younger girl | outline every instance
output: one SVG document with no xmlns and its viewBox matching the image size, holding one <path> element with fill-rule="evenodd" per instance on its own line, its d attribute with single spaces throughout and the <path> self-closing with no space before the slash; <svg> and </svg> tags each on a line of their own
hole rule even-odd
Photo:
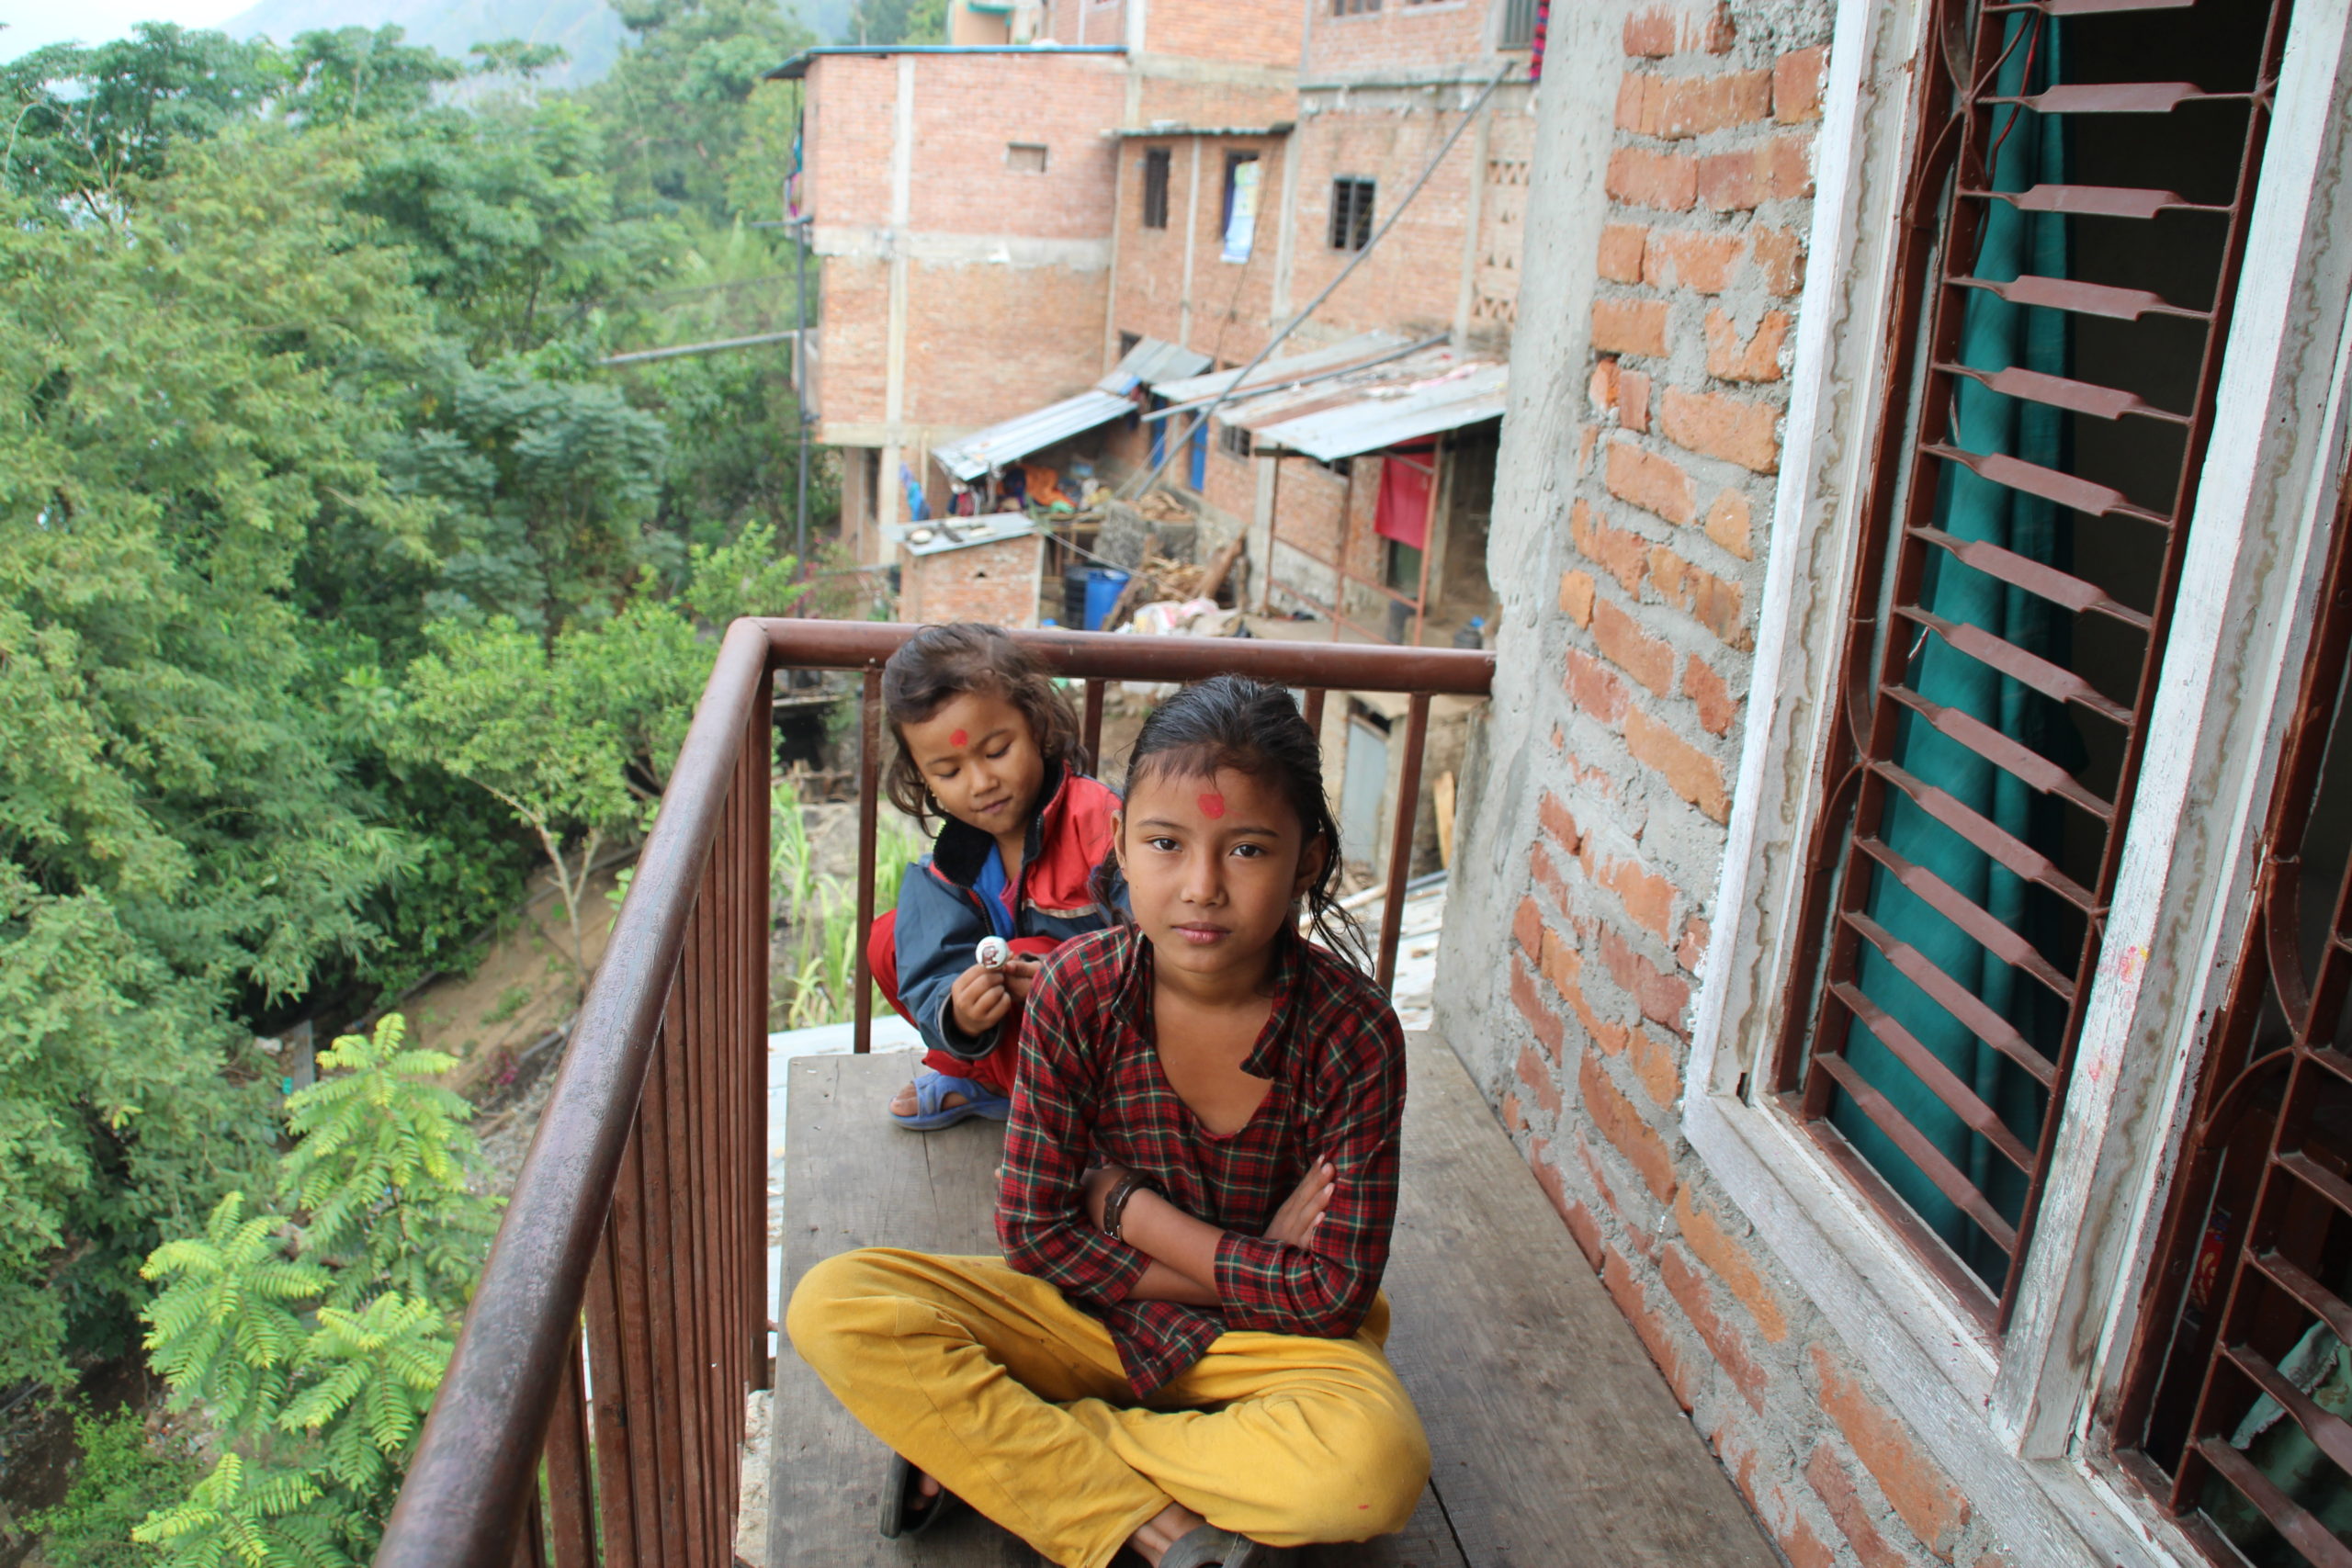
<svg viewBox="0 0 2352 1568">
<path fill-rule="evenodd" d="M 927 1047 L 926 1069 L 889 1107 L 899 1125 L 923 1132 L 976 1115 L 1002 1120 L 1009 1113 L 1023 1005 L 1044 953 L 1105 922 L 1089 882 L 1109 850 L 1116 795 L 1078 771 L 1081 749 L 1077 716 L 1044 666 L 998 627 L 967 623 L 923 627 L 885 665 L 881 697 L 898 742 L 885 782 L 892 803 L 922 821 L 943 818 L 931 856 L 908 870 L 895 912 L 875 922 L 868 958 L 885 995 L 919 1030 Z M 1012 954 L 996 968 L 976 960 L 977 944 L 993 935 Z"/>
<path fill-rule="evenodd" d="M 1405 1066 L 1401 1032 L 1385 996 L 1331 950 L 1344 940 L 1331 889 L 1340 852 L 1315 738 L 1284 691 L 1222 676 L 1180 693 L 1148 718 L 1136 743 L 1116 840 L 1133 921 L 1069 943 L 1046 961 L 1033 990 L 997 1219 L 1004 1257 L 944 1258 L 876 1247 L 834 1257 L 807 1272 L 787 1312 L 793 1344 L 852 1413 L 894 1451 L 881 1502 L 885 1535 L 923 1530 L 965 1501 L 1065 1568 L 1103 1568 L 1125 1547 L 1156 1568 L 1255 1568 L 1273 1547 L 1363 1540 L 1403 1528 L 1428 1478 L 1429 1451 L 1414 1408 L 1382 1353 L 1388 1314 L 1379 1291 L 1396 1206 Z M 1325 946 L 1297 934 L 1303 901 Z"/>
</svg>

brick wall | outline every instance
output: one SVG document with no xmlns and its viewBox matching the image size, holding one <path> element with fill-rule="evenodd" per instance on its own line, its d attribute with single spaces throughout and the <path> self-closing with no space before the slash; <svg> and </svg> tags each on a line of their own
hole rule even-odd
<svg viewBox="0 0 2352 1568">
<path fill-rule="evenodd" d="M 1183 344 L 1223 363 L 1242 364 L 1262 345 L 1269 329 L 1279 235 L 1284 138 L 1188 138 L 1160 141 L 1125 140 L 1118 153 L 1126 163 L 1125 187 L 1117 218 L 1119 251 L 1113 314 L 1117 330 Z M 1240 264 L 1222 260 L 1226 158 L 1237 152 L 1256 152 L 1260 164 L 1259 226 L 1250 257 Z M 1170 154 L 1168 227 L 1148 229 L 1142 222 L 1143 166 L 1148 148 L 1164 148 Z M 1188 210 L 1193 216 L 1191 259 L 1192 306 L 1187 332 L 1184 304 Z"/>
<path fill-rule="evenodd" d="M 976 621 L 1010 627 L 1033 627 L 1037 624 L 1043 553 L 1043 538 L 1035 535 L 919 557 L 900 548 L 901 583 L 898 617 L 908 623 L 939 624 L 960 621 Z"/>
<path fill-rule="evenodd" d="M 1295 68 L 1300 59 L 1302 12 L 1297 0 L 1150 0 L 1146 24 L 1145 49 L 1154 54 L 1173 54 L 1193 59 Z"/>
<path fill-rule="evenodd" d="M 1498 885 L 1459 887 L 1446 938 L 1466 958 L 1508 922 L 1506 970 L 1475 1014 L 1442 987 L 1440 1021 L 1484 1053 L 1489 1093 L 1568 1229 L 1770 1533 L 1797 1568 L 2007 1564 L 1986 1526 L 1680 1137 L 1695 987 L 1710 937 L 1745 713 L 1810 201 L 1827 6 L 1639 11 L 1624 25 L 1610 104 L 1591 106 L 1609 131 L 1597 245 L 1555 265 L 1590 269 L 1586 330 L 1547 333 L 1590 347 L 1569 364 L 1534 364 L 1535 321 L 1522 320 L 1515 371 L 1582 394 L 1561 453 L 1506 452 L 1561 478 L 1513 486 L 1532 516 L 1498 520 L 1561 568 L 1540 596 L 1506 579 L 1530 564 L 1513 545 L 1492 574 L 1511 609 L 1505 659 L 1540 649 L 1544 666 L 1496 710 L 1483 788 L 1515 801 L 1500 842 L 1464 842 L 1456 863 L 1504 863 Z"/>
<path fill-rule="evenodd" d="M 1309 78 L 1401 67 L 1424 67 L 1443 61 L 1471 59 L 1487 55 L 1489 32 L 1488 0 L 1386 0 L 1380 10 L 1346 16 L 1333 15 L 1331 0 L 1306 0 L 1314 9 L 1307 39 L 1306 73 Z"/>
</svg>

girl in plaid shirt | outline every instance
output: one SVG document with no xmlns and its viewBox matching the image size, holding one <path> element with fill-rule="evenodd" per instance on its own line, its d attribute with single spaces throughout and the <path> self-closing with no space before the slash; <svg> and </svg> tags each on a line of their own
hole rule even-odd
<svg viewBox="0 0 2352 1568">
<path fill-rule="evenodd" d="M 1115 840 L 1133 921 L 1069 943 L 1046 962 L 1031 994 L 998 1217 L 1002 1259 L 864 1249 L 817 1265 L 797 1287 L 787 1317 L 795 1347 L 854 1415 L 895 1452 L 881 1505 L 885 1535 L 922 1532 L 966 1501 L 1067 1568 L 1105 1568 L 1125 1548 L 1154 1568 L 1259 1568 L 1279 1547 L 1366 1539 L 1403 1528 L 1424 1488 L 1430 1458 L 1417 1414 L 1382 1353 L 1388 1314 L 1378 1292 L 1395 1213 L 1404 1078 L 1402 1034 L 1384 996 L 1340 953 L 1363 949 L 1332 895 L 1340 852 L 1316 739 L 1283 689 L 1222 676 L 1180 693 L 1148 719 L 1136 743 Z M 1303 906 L 1321 943 L 1297 934 Z"/>
</svg>

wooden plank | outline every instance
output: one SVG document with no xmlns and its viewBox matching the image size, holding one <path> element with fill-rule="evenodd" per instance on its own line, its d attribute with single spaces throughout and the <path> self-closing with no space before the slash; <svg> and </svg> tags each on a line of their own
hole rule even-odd
<svg viewBox="0 0 2352 1568">
<path fill-rule="evenodd" d="M 1437 1459 L 1431 1486 L 1406 1532 L 1378 1542 L 1301 1552 L 1300 1568 L 1556 1568 L 1566 1563 L 1673 1563 L 1681 1568 L 1770 1568 L 1777 1561 L 1589 1269 L 1450 1050 L 1431 1037 L 1413 1036 L 1404 1193 L 1388 1281 L 1395 1324 L 1389 1350 L 1423 1415 Z M 977 1122 L 916 1139 L 880 1124 L 881 1101 L 910 1074 L 911 1056 L 803 1058 L 789 1068 L 784 1232 L 786 1291 L 820 1257 L 876 1243 L 961 1254 L 993 1250 L 991 1213 L 1002 1128 Z M 967 1514 L 920 1543 L 881 1541 L 874 1529 L 884 1455 L 785 1346 L 777 1365 L 769 1568 L 1034 1568 L 1039 1560 L 1009 1535 Z"/>
<path fill-rule="evenodd" d="M 1670 1564 L 1677 1568 L 1775 1568 L 1780 1561 L 1562 1224 L 1452 1050 L 1434 1034 L 1412 1034 L 1402 1195 L 1387 1283 L 1395 1318 L 1388 1352 L 1413 1394 L 1431 1439 L 1437 1492 L 1470 1568 L 1560 1568 L 1575 1564 Z"/>
</svg>

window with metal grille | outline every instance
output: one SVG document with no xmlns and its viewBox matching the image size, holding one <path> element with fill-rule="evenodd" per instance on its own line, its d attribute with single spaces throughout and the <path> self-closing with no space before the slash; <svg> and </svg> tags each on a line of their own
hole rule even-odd
<svg viewBox="0 0 2352 1568">
<path fill-rule="evenodd" d="M 1329 245 L 1336 250 L 1362 250 L 1368 244 L 1372 233 L 1376 187 L 1375 180 L 1345 176 L 1334 179 L 1332 186 Z"/>
<path fill-rule="evenodd" d="M 1331 0 L 1331 11 L 1334 16 L 1347 16 L 1377 12 L 1381 9 L 1382 0 Z"/>
<path fill-rule="evenodd" d="M 1836 1163 L 1968 1307 L 1992 1327 L 2006 1329 L 2057 1127 L 2133 794 L 2211 415 L 2288 0 L 1940 1 L 1921 89 L 1929 110 L 1911 178 L 1890 399 L 1882 415 L 1836 717 L 1811 843 L 1798 959 L 1770 1084 Z"/>
<path fill-rule="evenodd" d="M 1533 43 L 1538 6 L 1537 0 L 1505 0 L 1498 37 L 1498 47 L 1506 50 L 1531 49 Z"/>
<path fill-rule="evenodd" d="M 1253 447 L 1251 432 L 1245 428 L 1219 421 L 1218 425 L 1220 450 L 1232 457 L 1245 458 L 1252 457 Z"/>
<path fill-rule="evenodd" d="M 2300 699 L 2281 741 L 2273 798 L 2229 1001 L 2211 1035 L 2127 1382 L 2117 1441 L 2126 1467 L 2178 1514 L 2220 1562 L 2341 1566 L 2352 1559 L 2341 1539 L 2352 1527 L 2352 1055 L 2345 1052 L 2352 965 L 2352 721 L 2345 670 L 2352 641 L 2352 502 L 2339 513 Z"/>
<path fill-rule="evenodd" d="M 1142 210 L 1141 220 L 1143 227 L 1165 230 L 1169 225 L 1169 191 L 1170 163 L 1170 150 L 1162 147 L 1146 149 L 1143 157 Z"/>
</svg>

